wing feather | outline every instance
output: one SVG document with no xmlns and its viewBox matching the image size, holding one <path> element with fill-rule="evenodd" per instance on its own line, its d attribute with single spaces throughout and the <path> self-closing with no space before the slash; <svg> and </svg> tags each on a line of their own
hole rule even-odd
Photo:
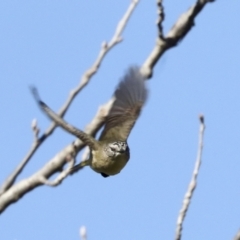
<svg viewBox="0 0 240 240">
<path fill-rule="evenodd" d="M 100 137 L 100 140 L 113 140 L 126 141 L 129 135 L 131 130 L 140 114 L 142 108 L 147 98 L 147 90 L 145 84 L 145 80 L 137 67 L 131 67 L 123 78 L 120 82 L 117 88 L 114 93 L 115 101 L 106 120 L 105 127 Z"/>
</svg>

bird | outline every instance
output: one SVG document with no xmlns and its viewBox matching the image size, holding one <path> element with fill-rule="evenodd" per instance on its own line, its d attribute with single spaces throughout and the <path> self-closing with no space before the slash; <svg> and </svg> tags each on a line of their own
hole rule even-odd
<svg viewBox="0 0 240 240">
<path fill-rule="evenodd" d="M 146 79 L 141 73 L 139 67 L 130 67 L 120 81 L 114 93 L 114 102 L 106 118 L 103 130 L 98 140 L 81 130 L 73 126 L 64 120 L 42 101 L 39 96 L 37 89 L 33 86 L 31 89 L 34 97 L 41 110 L 57 125 L 61 127 L 69 133 L 77 137 L 90 148 L 89 158 L 72 167 L 72 172 L 73 172 L 86 166 L 90 166 L 95 172 L 100 173 L 104 178 L 118 174 L 126 165 L 130 158 L 130 151 L 127 140 L 132 129 L 136 121 L 140 115 L 142 109 L 147 99 L 148 91 L 146 87 Z"/>
</svg>

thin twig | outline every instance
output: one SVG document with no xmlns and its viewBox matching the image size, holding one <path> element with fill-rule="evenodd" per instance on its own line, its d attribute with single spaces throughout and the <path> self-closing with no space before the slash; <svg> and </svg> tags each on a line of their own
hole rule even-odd
<svg viewBox="0 0 240 240">
<path fill-rule="evenodd" d="M 33 155 L 41 143 L 39 140 L 39 137 L 38 137 L 40 130 L 37 124 L 37 120 L 35 119 L 33 119 L 31 125 L 32 130 L 34 134 L 34 139 L 31 147 L 29 151 L 25 157 L 22 161 L 16 168 L 12 174 L 8 176 L 8 177 L 4 182 L 0 189 L 0 196 L 9 188 L 12 186 L 15 181 L 17 177 L 22 171 L 24 167 L 25 167 L 27 163 Z"/>
<path fill-rule="evenodd" d="M 29 151 L 21 162 L 7 178 L 3 183 L 0 189 L 0 196 L 11 187 L 14 183 L 17 177 L 22 171 L 23 169 L 31 158 L 36 151 L 40 145 L 40 142 L 34 140 L 31 147 Z"/>
<path fill-rule="evenodd" d="M 147 78 L 151 78 L 153 73 L 153 68 L 165 51 L 173 47 L 177 46 L 178 43 L 184 38 L 194 25 L 194 21 L 196 17 L 201 11 L 208 2 L 213 2 L 213 0 L 197 0 L 197 1 L 194 6 L 193 6 L 183 14 L 182 14 L 172 28 L 164 38 L 163 36 L 161 23 L 159 28 L 159 24 L 163 20 L 163 16 L 159 23 L 157 21 L 158 29 L 158 37 L 156 41 L 156 43 L 151 52 L 147 58 L 142 66 L 141 71 L 142 74 Z M 157 3 L 159 3 L 159 0 L 157 0 Z"/>
<path fill-rule="evenodd" d="M 125 28 L 128 21 L 130 17 L 138 2 L 138 0 L 132 0 L 126 12 L 123 17 L 119 22 L 116 29 L 115 33 L 109 43 L 103 42 L 102 45 L 101 49 L 97 58 L 92 67 L 85 72 L 82 78 L 79 86 L 78 89 L 72 91 L 71 94 L 73 95 L 87 85 L 91 77 L 96 73 L 100 66 L 105 55 L 117 44 L 122 41 L 122 33 Z"/>
<path fill-rule="evenodd" d="M 158 11 L 157 9 L 158 15 L 157 23 L 158 29 L 158 36 L 160 39 L 164 39 L 163 29 L 163 25 L 162 25 L 165 18 L 164 8 L 163 7 L 162 0 L 157 0 Z"/>
<path fill-rule="evenodd" d="M 37 141 L 38 141 L 39 135 L 38 137 L 40 130 L 37 123 L 37 119 L 33 119 L 31 125 L 32 130 L 34 134 L 34 140 Z"/>
<path fill-rule="evenodd" d="M 121 35 L 124 30 L 129 19 L 139 0 L 132 0 L 126 12 L 118 24 L 115 32 L 112 38 L 109 43 L 103 43 L 95 62 L 93 64 L 83 75 L 77 87 L 73 89 L 70 93 L 68 98 L 58 113 L 62 118 L 68 109 L 70 105 L 79 92 L 88 84 L 91 78 L 98 70 L 106 54 L 117 44 L 123 40 Z M 8 189 L 12 186 L 17 178 L 33 155 L 45 140 L 52 134 L 56 127 L 56 123 L 52 123 L 42 136 L 38 138 L 38 141 L 34 141 L 28 153 L 25 157 L 8 178 L 4 182 L 0 189 L 0 196 Z"/>
<path fill-rule="evenodd" d="M 69 156 L 66 161 L 68 162 L 68 164 L 67 168 L 61 171 L 54 180 L 49 180 L 44 176 L 39 176 L 40 182 L 43 184 L 54 187 L 59 185 L 70 173 L 70 169 L 74 166 L 75 162 L 75 160 L 74 156 Z"/>
<path fill-rule="evenodd" d="M 201 163 L 203 146 L 203 139 L 205 127 L 204 120 L 204 116 L 202 115 L 199 116 L 200 123 L 199 136 L 199 140 L 198 151 L 195 165 L 193 173 L 192 178 L 189 185 L 183 201 L 182 207 L 179 213 L 177 221 L 177 226 L 176 231 L 175 240 L 180 240 L 181 238 L 184 219 L 185 219 L 187 211 L 188 211 L 191 200 L 192 197 L 197 184 L 197 178 L 198 176 Z"/>
</svg>

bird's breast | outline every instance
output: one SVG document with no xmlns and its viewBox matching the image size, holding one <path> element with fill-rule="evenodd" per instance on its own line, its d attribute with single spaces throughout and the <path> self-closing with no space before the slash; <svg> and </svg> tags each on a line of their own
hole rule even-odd
<svg viewBox="0 0 240 240">
<path fill-rule="evenodd" d="M 119 173 L 124 167 L 128 161 L 129 159 L 129 154 L 125 153 L 121 154 L 120 155 L 111 157 L 107 156 L 104 152 L 96 151 L 92 151 L 91 168 L 95 171 L 99 173 L 104 173 L 108 175 L 114 175 Z"/>
</svg>

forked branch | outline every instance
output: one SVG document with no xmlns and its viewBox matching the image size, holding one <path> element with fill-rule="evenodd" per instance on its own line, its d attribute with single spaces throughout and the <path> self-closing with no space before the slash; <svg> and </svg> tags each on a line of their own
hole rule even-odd
<svg viewBox="0 0 240 240">
<path fill-rule="evenodd" d="M 187 33 L 189 33 L 194 24 L 195 19 L 197 16 L 208 2 L 212 2 L 215 0 L 199 0 L 187 11 L 181 15 L 172 28 L 167 34 L 168 35 L 164 36 L 162 24 L 165 16 L 164 11 L 162 4 L 162 0 L 157 0 L 158 10 L 158 18 L 157 22 L 158 30 L 158 37 L 152 51 L 143 64 L 141 72 L 147 78 L 151 78 L 153 73 L 153 69 L 156 64 L 165 51 L 173 47 L 177 46 L 178 43 L 185 37 Z"/>
</svg>

